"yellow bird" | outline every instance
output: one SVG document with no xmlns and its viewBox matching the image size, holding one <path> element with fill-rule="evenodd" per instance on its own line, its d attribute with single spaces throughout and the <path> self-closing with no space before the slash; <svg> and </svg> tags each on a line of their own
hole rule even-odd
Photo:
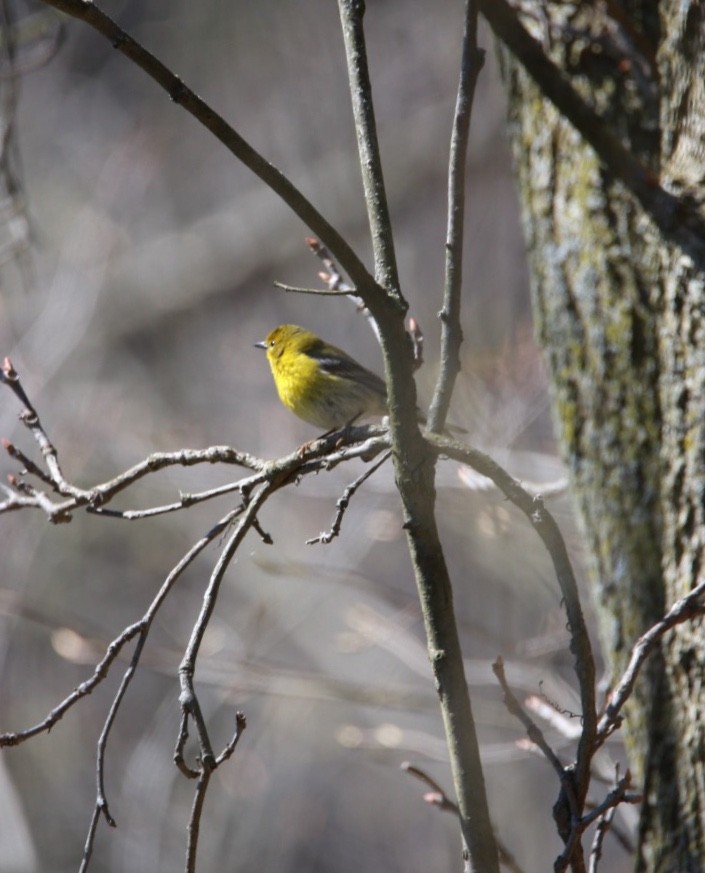
<svg viewBox="0 0 705 873">
<path fill-rule="evenodd" d="M 358 419 L 388 414 L 386 384 L 378 375 L 364 367 L 342 350 L 324 341 L 303 327 L 287 324 L 274 328 L 263 342 L 255 343 L 256 347 L 265 349 L 279 397 L 283 404 L 304 421 L 328 431 L 338 429 Z"/>
<path fill-rule="evenodd" d="M 307 329 L 296 325 L 284 324 L 273 329 L 264 341 L 256 343 L 255 347 L 265 349 L 279 397 L 283 404 L 304 421 L 329 431 L 337 430 L 359 419 L 386 415 L 388 411 L 386 384 L 380 377 L 363 366 L 341 349 L 326 342 Z M 447 435 L 468 432 L 457 425 L 448 424 L 443 432 Z M 417 407 L 418 422 L 425 424 L 427 419 Z"/>
</svg>

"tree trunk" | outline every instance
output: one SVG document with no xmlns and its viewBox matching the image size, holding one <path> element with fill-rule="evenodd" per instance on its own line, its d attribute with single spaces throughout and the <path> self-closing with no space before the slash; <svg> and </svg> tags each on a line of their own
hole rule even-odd
<svg viewBox="0 0 705 873">
<path fill-rule="evenodd" d="M 697 584 L 705 542 L 705 300 L 702 267 L 661 236 L 652 222 L 566 119 L 562 118 L 515 59 L 503 52 L 502 58 L 509 98 L 510 132 L 519 182 L 530 261 L 536 324 L 552 379 L 556 418 L 589 551 L 603 646 L 615 677 L 624 669 L 631 645 L 671 604 Z M 523 4 L 523 23 L 572 85 L 658 180 L 683 203 L 683 215 L 702 210 L 705 167 L 705 27 L 702 8 L 694 2 L 637 0 L 621 4 Z M 644 672 L 628 712 L 627 738 L 632 772 L 644 789 L 637 869 L 672 873 L 705 870 L 705 649 L 702 625 L 690 622 L 672 633 Z"/>
</svg>

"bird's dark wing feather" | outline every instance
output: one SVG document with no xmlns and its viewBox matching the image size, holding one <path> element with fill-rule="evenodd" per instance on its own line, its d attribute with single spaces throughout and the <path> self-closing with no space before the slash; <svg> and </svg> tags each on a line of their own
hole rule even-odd
<svg viewBox="0 0 705 873">
<path fill-rule="evenodd" d="M 323 370 L 329 374 L 343 378 L 349 378 L 362 384 L 374 392 L 386 397 L 386 384 L 378 375 L 362 366 L 340 349 L 335 348 L 335 357 L 330 354 L 331 347 L 322 342 L 307 349 L 306 354 L 315 359 Z"/>
</svg>

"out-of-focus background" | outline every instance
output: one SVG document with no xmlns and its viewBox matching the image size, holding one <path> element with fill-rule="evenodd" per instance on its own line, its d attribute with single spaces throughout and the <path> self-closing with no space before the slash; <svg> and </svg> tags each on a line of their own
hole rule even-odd
<svg viewBox="0 0 705 873">
<path fill-rule="evenodd" d="M 381 355 L 367 323 L 346 300 L 284 294 L 272 281 L 317 287 L 320 265 L 303 243 L 309 231 L 216 141 L 94 31 L 33 3 L 15 3 L 17 103 L 3 224 L 5 261 L 0 274 L 0 354 L 11 356 L 71 479 L 84 487 L 107 479 L 154 451 L 225 443 L 267 458 L 287 453 L 316 433 L 279 406 L 265 359 L 252 345 L 282 321 L 304 324 L 381 372 Z M 360 464 L 315 477 L 276 495 L 259 517 L 275 545 L 249 537 L 228 573 L 199 663 L 197 681 L 216 744 L 230 738 L 236 708 L 245 711 L 249 726 L 231 762 L 219 770 L 206 801 L 199 871 L 458 870 L 459 834 L 452 817 L 423 803 L 424 786 L 399 769 L 408 760 L 451 789 L 438 711 L 391 472 L 384 468 L 353 498 L 337 541 L 310 547 L 304 541 L 330 526 L 341 490 L 364 468 Z M 369 262 L 370 251 L 336 3 L 327 2 L 132 0 L 101 4 L 294 181 Z M 548 869 L 560 848 L 550 812 L 558 787 L 542 758 L 515 745 L 523 733 L 505 711 L 489 664 L 500 653 L 519 693 L 544 693 L 567 712 L 577 710 L 558 589 L 542 546 L 515 509 L 448 463 L 440 470 L 439 515 L 452 571 L 496 830 L 526 871 Z M 235 499 L 227 498 L 174 515 L 131 523 L 77 514 L 70 526 L 52 526 L 36 511 L 0 517 L 0 732 L 33 725 L 89 674 L 110 640 L 143 613 L 169 570 Z M 479 80 L 471 137 L 463 327 L 463 370 L 451 412 L 474 444 L 487 450 L 527 483 L 551 484 L 563 475 L 553 440 L 545 379 L 532 336 L 527 274 L 504 127 L 502 94 L 491 39 L 481 31 L 488 62 Z M 366 13 L 371 73 L 403 290 L 425 334 L 426 363 L 417 376 L 421 406 L 428 404 L 436 372 L 445 239 L 446 167 L 462 29 L 461 0 L 376 0 Z M 192 790 L 171 763 L 178 722 L 178 666 L 218 549 L 212 547 L 183 577 L 155 621 L 141 664 L 113 728 L 107 754 L 107 793 L 117 831 L 100 824 L 91 869 L 97 873 L 181 868 Z M 93 803 L 95 745 L 125 661 L 91 697 L 78 704 L 52 731 L 0 756 L 0 872 L 76 871 Z M 236 470 L 196 468 L 153 476 L 117 501 L 117 508 L 146 508 L 236 477 Z M 37 457 L 12 394 L 0 392 L 0 433 Z M 579 565 L 579 542 L 565 496 L 551 501 Z M 629 869 L 623 849 L 608 845 L 609 870 Z M 572 741 L 546 724 L 548 736 L 570 761 Z M 0 460 L 2 476 L 17 470 L 7 456 Z"/>
</svg>

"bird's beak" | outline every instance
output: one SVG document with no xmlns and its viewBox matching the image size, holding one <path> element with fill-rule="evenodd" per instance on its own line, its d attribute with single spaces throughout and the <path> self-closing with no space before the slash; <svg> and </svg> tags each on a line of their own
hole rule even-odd
<svg viewBox="0 0 705 873">
<path fill-rule="evenodd" d="M 267 343 L 265 341 L 261 341 L 256 343 L 255 342 L 254 347 L 256 348 L 265 349 L 266 351 L 267 347 Z"/>
</svg>

